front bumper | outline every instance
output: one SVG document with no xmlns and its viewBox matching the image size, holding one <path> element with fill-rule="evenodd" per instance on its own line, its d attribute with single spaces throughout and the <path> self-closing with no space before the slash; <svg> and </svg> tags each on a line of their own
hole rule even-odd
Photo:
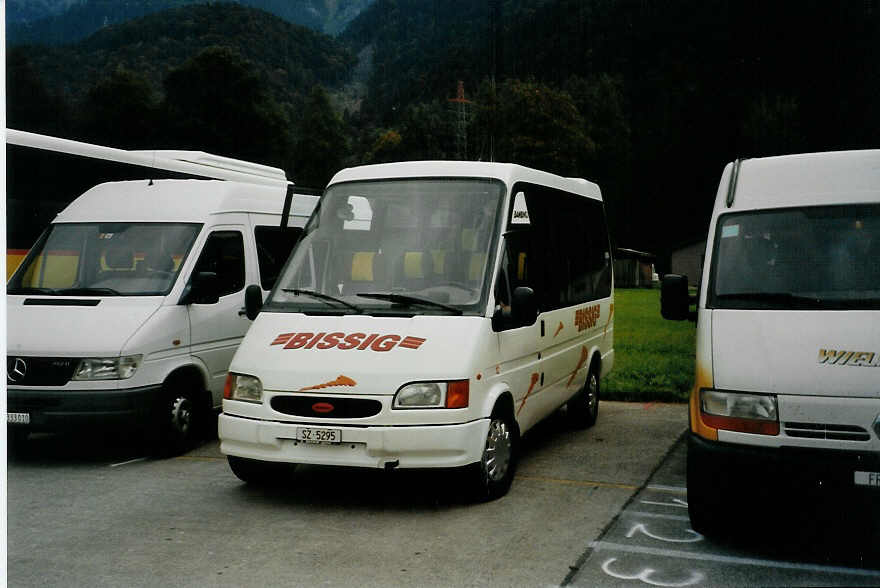
<svg viewBox="0 0 880 588">
<path fill-rule="evenodd" d="M 312 444 L 296 441 L 296 430 L 298 426 L 318 427 L 311 423 L 302 425 L 245 418 L 223 413 L 219 418 L 220 449 L 223 454 L 265 461 L 377 468 L 393 467 L 408 468 L 446 468 L 463 466 L 480 461 L 488 433 L 489 421 L 485 419 L 459 424 L 428 426 L 366 426 L 320 425 L 320 428 L 340 429 L 342 433 L 342 442 L 338 444 Z"/>
<path fill-rule="evenodd" d="M 27 414 L 28 424 L 15 423 L 10 415 L 8 426 L 35 431 L 54 432 L 76 430 L 88 427 L 110 428 L 143 427 L 149 423 L 161 386 L 156 385 L 138 388 L 101 390 L 76 390 L 7 388 L 7 412 L 11 415 Z"/>
<path fill-rule="evenodd" d="M 688 460 L 694 462 L 720 485 L 728 484 L 746 488 L 766 487 L 773 488 L 790 488 L 795 491 L 811 491 L 855 490 L 861 492 L 880 492 L 880 486 L 870 486 L 856 483 L 856 472 L 880 474 L 880 452 L 861 450 L 836 450 L 796 447 L 792 446 L 766 447 L 709 441 L 691 433 L 688 442 Z"/>
</svg>

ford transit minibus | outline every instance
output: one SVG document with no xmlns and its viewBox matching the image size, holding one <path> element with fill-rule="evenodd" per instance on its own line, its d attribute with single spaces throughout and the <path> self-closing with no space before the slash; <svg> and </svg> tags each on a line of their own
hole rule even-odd
<svg viewBox="0 0 880 588">
<path fill-rule="evenodd" d="M 574 422 L 585 427 L 596 422 L 601 380 L 613 366 L 613 278 L 609 242 L 601 193 L 597 185 L 509 164 L 465 162 L 409 162 L 358 167 L 340 171 L 330 182 L 289 261 L 231 363 L 219 424 L 221 446 L 235 475 L 248 482 L 264 481 L 275 475 L 278 464 L 319 464 L 381 468 L 465 468 L 472 488 L 482 500 L 506 493 L 513 477 L 519 440 L 534 424 L 565 404 Z M 256 315 L 256 303 L 247 308 Z"/>
</svg>

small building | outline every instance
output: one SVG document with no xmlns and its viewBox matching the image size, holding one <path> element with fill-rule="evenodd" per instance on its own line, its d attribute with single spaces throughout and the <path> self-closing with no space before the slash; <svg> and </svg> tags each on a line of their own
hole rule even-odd
<svg viewBox="0 0 880 588">
<path fill-rule="evenodd" d="M 703 263 L 706 246 L 706 239 L 679 246 L 672 251 L 670 261 L 670 269 L 671 273 L 687 276 L 689 285 L 694 286 L 698 285 L 702 276 Z"/>
<path fill-rule="evenodd" d="M 656 280 L 654 269 L 655 255 L 650 253 L 618 247 L 615 251 L 614 266 L 614 273 L 615 287 L 622 288 L 652 287 Z"/>
</svg>

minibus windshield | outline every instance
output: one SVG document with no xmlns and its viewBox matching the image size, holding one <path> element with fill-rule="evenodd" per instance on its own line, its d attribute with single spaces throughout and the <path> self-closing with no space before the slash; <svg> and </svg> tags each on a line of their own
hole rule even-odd
<svg viewBox="0 0 880 588">
<path fill-rule="evenodd" d="M 323 197 L 266 304 L 266 310 L 337 314 L 449 315 L 464 314 L 483 314 L 488 293 L 504 187 L 499 181 L 485 179 L 431 178 L 350 182 L 331 186 Z"/>
<path fill-rule="evenodd" d="M 142 223 L 113 222 L 109 223 L 68 223 L 51 225 L 43 235 L 9 282 L 7 294 L 39 294 L 69 296 L 150 296 L 167 294 L 173 285 L 182 264 L 201 228 L 200 224 Z"/>
<path fill-rule="evenodd" d="M 880 310 L 880 204 L 823 206 L 769 210 L 727 214 L 719 218 L 716 231 L 708 303 L 709 308 L 798 310 L 805 309 L 847 310 L 852 309 Z"/>
</svg>

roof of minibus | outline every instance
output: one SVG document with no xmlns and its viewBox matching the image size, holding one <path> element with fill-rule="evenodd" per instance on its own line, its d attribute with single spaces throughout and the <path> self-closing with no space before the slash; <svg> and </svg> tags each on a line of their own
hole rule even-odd
<svg viewBox="0 0 880 588">
<path fill-rule="evenodd" d="M 810 153 L 743 160 L 738 174 L 733 203 L 729 210 L 741 210 L 776 207 L 820 205 L 839 203 L 880 202 L 880 149 L 869 150 Z M 726 200 L 732 164 L 728 164 L 724 171 L 716 199 L 716 209 L 722 211 L 727 209 Z"/>
<path fill-rule="evenodd" d="M 182 180 L 140 180 L 102 183 L 88 190 L 57 215 L 53 222 L 206 222 L 211 215 L 232 212 L 248 212 L 272 214 L 281 214 L 287 188 L 281 183 L 276 187 L 231 181 L 186 179 Z M 297 196 L 291 211 L 291 215 L 310 215 L 316 196 Z"/>
<path fill-rule="evenodd" d="M 328 185 L 352 181 L 412 178 L 451 177 L 498 179 L 508 186 L 512 186 L 517 182 L 529 182 L 559 189 L 597 199 L 601 199 L 601 192 L 597 184 L 581 178 L 567 178 L 514 164 L 464 161 L 415 161 L 368 165 L 343 169 L 334 176 Z"/>
</svg>

